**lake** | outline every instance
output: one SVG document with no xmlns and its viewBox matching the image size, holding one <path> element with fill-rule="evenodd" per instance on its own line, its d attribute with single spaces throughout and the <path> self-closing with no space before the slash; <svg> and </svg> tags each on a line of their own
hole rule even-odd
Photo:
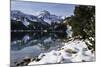
<svg viewBox="0 0 100 67">
<path fill-rule="evenodd" d="M 11 32 L 11 64 L 15 63 L 16 62 L 22 61 L 24 58 L 28 57 L 32 58 L 30 57 L 36 57 L 41 53 L 48 52 L 52 50 L 56 50 L 62 46 L 63 46 L 64 42 L 68 41 L 67 40 L 67 34 L 65 33 L 57 32 L 53 33 L 55 32 L 51 33 L 37 32 Z"/>
</svg>

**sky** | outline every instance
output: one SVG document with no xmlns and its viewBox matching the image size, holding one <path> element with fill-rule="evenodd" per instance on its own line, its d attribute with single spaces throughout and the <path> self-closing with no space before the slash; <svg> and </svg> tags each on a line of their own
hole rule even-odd
<svg viewBox="0 0 100 67">
<path fill-rule="evenodd" d="M 38 15 L 39 12 L 45 10 L 49 11 L 51 14 L 54 14 L 58 16 L 69 16 L 73 15 L 73 13 L 75 6 L 74 4 L 64 4 L 52 3 L 48 3 L 38 2 L 24 1 L 11 1 L 11 10 L 20 10 L 21 12 L 33 15 Z"/>
</svg>

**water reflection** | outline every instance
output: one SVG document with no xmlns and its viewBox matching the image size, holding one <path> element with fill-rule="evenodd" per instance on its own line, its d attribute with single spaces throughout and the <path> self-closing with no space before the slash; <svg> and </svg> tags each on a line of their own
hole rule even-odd
<svg viewBox="0 0 100 67">
<path fill-rule="evenodd" d="M 38 45 L 42 47 L 44 47 L 44 49 L 47 49 L 51 47 L 52 46 L 54 46 L 58 43 L 59 44 L 67 39 L 67 35 L 63 33 L 35 33 L 31 32 L 29 33 L 25 32 L 27 33 L 23 32 L 16 32 L 18 33 L 12 32 L 11 35 L 11 50 L 20 50 L 26 47 L 31 46 Z"/>
<path fill-rule="evenodd" d="M 66 33 L 50 33 L 36 32 L 38 33 L 31 32 L 27 33 L 29 32 L 11 32 L 11 61 L 14 62 L 15 60 L 18 61 L 16 60 L 20 61 L 18 59 L 22 60 L 21 59 L 23 58 L 29 56 L 27 57 L 32 57 L 37 56 L 41 53 L 46 52 L 53 50 L 56 50 L 63 45 L 64 41 L 65 43 L 67 39 L 67 37 Z"/>
</svg>

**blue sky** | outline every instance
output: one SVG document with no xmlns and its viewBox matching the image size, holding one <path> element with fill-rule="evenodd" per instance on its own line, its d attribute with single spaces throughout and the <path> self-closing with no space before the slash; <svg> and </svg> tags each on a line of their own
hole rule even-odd
<svg viewBox="0 0 100 67">
<path fill-rule="evenodd" d="M 38 2 L 24 1 L 12 1 L 11 4 L 11 10 L 19 10 L 25 13 L 29 14 L 36 15 L 41 11 L 46 10 L 50 12 L 52 14 L 54 14 L 58 16 L 68 16 L 73 15 L 73 10 L 74 12 L 75 5 L 71 4 L 64 4 L 50 3 L 42 3 Z"/>
</svg>

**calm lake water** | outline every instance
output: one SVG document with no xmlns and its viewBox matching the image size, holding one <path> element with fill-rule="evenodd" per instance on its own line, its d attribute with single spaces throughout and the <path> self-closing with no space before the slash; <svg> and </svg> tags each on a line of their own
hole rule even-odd
<svg viewBox="0 0 100 67">
<path fill-rule="evenodd" d="M 21 61 L 23 58 L 28 57 L 35 57 L 39 55 L 39 54 L 44 52 L 48 52 L 52 50 L 56 50 L 62 46 L 63 46 L 63 43 L 67 41 L 67 34 L 65 33 L 60 33 L 58 32 L 54 33 L 50 33 L 36 32 L 38 33 L 32 32 L 11 32 L 11 64 L 15 62 Z"/>
</svg>

